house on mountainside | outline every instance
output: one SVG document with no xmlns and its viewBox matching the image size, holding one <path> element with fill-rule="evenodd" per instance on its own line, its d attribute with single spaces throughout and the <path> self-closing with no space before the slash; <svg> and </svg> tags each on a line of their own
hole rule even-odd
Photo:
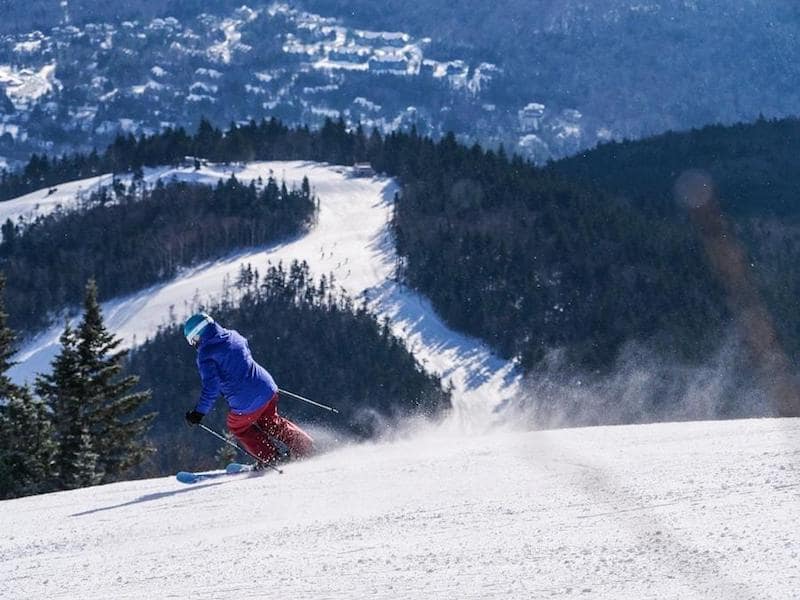
<svg viewBox="0 0 800 600">
<path fill-rule="evenodd" d="M 352 168 L 352 175 L 355 177 L 372 177 L 376 175 L 376 174 L 370 163 L 365 162 L 363 163 L 356 163 Z"/>
</svg>

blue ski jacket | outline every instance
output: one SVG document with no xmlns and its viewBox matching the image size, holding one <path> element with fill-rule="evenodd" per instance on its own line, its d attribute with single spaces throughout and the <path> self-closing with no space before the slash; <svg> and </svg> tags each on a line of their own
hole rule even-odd
<svg viewBox="0 0 800 600">
<path fill-rule="evenodd" d="M 277 391 L 277 387 L 271 375 L 261 366 L 253 360 L 247 340 L 236 331 L 223 328 L 216 323 L 211 323 L 202 332 L 197 348 L 197 364 L 202 382 L 202 391 L 195 410 L 206 415 L 211 409 L 220 393 L 224 396 L 232 412 L 239 415 L 252 413 L 265 405 Z"/>
</svg>

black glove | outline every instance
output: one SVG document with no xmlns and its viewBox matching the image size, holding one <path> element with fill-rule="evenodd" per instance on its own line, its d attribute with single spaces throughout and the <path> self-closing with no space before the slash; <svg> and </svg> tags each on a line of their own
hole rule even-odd
<svg viewBox="0 0 800 600">
<path fill-rule="evenodd" d="M 199 424 L 202 420 L 205 415 L 195 410 L 185 412 L 185 418 L 188 424 L 192 426 Z"/>
</svg>

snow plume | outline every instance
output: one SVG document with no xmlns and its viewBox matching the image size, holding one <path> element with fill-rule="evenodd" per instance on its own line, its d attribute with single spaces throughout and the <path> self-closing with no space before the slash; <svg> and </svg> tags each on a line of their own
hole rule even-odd
<svg viewBox="0 0 800 600">
<path fill-rule="evenodd" d="M 752 273 L 746 250 L 738 240 L 734 229 L 719 205 L 717 187 L 710 174 L 697 170 L 688 170 L 679 176 L 673 188 L 676 202 L 687 211 L 698 236 L 703 245 L 707 261 L 726 293 L 726 303 L 734 319 L 738 331 L 751 354 L 762 383 L 773 398 L 779 416 L 800 416 L 800 388 L 793 374 L 789 359 L 782 347 L 777 334 L 777 328 Z"/>
<path fill-rule="evenodd" d="M 442 438 L 463 442 L 468 435 L 467 431 L 449 426 L 451 418 L 450 414 L 404 413 L 398 410 L 385 412 L 363 406 L 352 412 L 332 419 L 345 419 L 356 432 L 333 428 L 331 420 L 322 419 L 314 422 L 303 422 L 303 429 L 313 437 L 315 448 L 321 453 L 340 452 L 349 448 L 354 449 L 359 447 L 380 448 L 396 444 L 416 444 L 427 446 Z"/>
<path fill-rule="evenodd" d="M 600 374 L 577 371 L 565 365 L 563 352 L 551 352 L 544 364 L 523 382 L 522 400 L 518 406 L 505 406 L 506 421 L 525 427 L 546 428 L 711 419 L 771 415 L 773 411 L 769 396 L 758 384 L 751 371 L 745 368 L 747 354 L 740 340 L 732 334 L 715 355 L 699 366 L 678 362 L 665 362 L 663 355 L 636 343 L 627 344 L 608 373 Z"/>
</svg>

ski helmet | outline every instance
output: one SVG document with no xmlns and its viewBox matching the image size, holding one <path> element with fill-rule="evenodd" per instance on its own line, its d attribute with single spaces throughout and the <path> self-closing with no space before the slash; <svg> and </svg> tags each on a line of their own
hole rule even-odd
<svg viewBox="0 0 800 600">
<path fill-rule="evenodd" d="M 184 335 L 190 345 L 195 346 L 199 340 L 202 333 L 208 325 L 214 323 L 214 321 L 212 317 L 205 313 L 198 313 L 191 316 L 185 323 L 183 330 Z"/>
</svg>

